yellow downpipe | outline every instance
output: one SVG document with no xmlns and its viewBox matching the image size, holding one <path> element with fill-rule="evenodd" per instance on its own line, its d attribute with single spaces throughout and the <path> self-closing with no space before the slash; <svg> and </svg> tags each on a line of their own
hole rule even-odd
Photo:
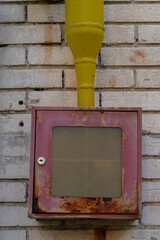
<svg viewBox="0 0 160 240">
<path fill-rule="evenodd" d="M 102 42 L 104 37 L 104 25 L 103 0 L 65 0 L 65 7 L 66 25 L 65 30 L 66 34 L 66 38 L 70 47 L 75 60 L 75 65 L 78 87 L 77 86 L 78 94 L 78 106 L 83 107 L 90 107 L 94 106 L 94 85 L 96 65 L 96 58 Z"/>
</svg>

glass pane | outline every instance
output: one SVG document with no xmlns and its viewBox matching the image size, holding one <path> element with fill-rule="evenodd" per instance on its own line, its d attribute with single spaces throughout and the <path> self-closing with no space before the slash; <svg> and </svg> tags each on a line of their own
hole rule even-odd
<svg viewBox="0 0 160 240">
<path fill-rule="evenodd" d="M 54 127 L 52 131 L 52 150 L 51 173 L 51 195 L 57 197 L 103 197 L 107 198 L 120 197 L 122 189 L 122 132 L 121 128 L 111 127 Z"/>
</svg>

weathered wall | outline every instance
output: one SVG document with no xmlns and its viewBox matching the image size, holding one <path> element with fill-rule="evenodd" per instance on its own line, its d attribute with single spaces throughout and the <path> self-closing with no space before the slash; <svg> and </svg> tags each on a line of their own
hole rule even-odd
<svg viewBox="0 0 160 240">
<path fill-rule="evenodd" d="M 52 2 L 33 0 L 0 0 L 0 93 L 0 203 L 0 240 L 7 240 L 52 240 L 72 239 L 81 240 L 89 240 L 100 239 L 99 234 L 93 230 L 54 230 L 62 228 L 73 228 L 78 229 L 83 222 L 86 228 L 100 227 L 100 221 L 66 221 L 38 222 L 27 217 L 28 205 L 28 190 L 30 139 L 30 115 L 32 106 L 77 106 L 76 93 L 76 82 L 72 55 L 66 43 L 64 33 L 64 2 Z M 156 0 L 132 0 L 106 1 L 104 8 L 104 17 L 106 30 L 103 44 L 97 60 L 95 106 L 112 107 L 143 107 L 143 198 L 143 210 L 142 221 L 104 221 L 103 226 L 106 230 L 106 240 L 156 240 L 160 239 L 160 115 L 160 25 L 160 2 Z"/>
</svg>

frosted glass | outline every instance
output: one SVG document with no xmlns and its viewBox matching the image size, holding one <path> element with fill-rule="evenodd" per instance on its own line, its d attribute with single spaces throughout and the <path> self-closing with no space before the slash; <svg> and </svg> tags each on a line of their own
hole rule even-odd
<svg viewBox="0 0 160 240">
<path fill-rule="evenodd" d="M 103 197 L 107 198 L 120 197 L 122 189 L 122 132 L 121 128 L 115 127 L 54 127 L 52 131 L 52 149 L 51 172 L 51 195 L 57 197 Z"/>
</svg>

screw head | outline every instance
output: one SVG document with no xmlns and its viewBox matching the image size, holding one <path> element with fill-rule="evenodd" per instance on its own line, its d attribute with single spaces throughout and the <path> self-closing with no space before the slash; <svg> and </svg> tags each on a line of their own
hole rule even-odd
<svg viewBox="0 0 160 240">
<path fill-rule="evenodd" d="M 38 157 L 37 161 L 38 165 L 43 166 L 46 162 L 46 158 L 42 156 Z"/>
</svg>

